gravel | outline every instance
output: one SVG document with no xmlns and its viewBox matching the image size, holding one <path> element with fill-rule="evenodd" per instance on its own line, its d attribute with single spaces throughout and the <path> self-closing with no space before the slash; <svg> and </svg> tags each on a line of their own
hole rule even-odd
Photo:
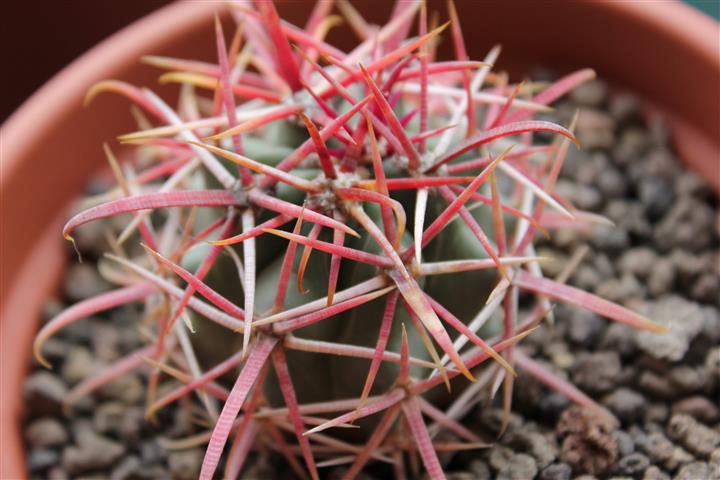
<svg viewBox="0 0 720 480">
<path fill-rule="evenodd" d="M 668 327 L 669 332 L 662 334 L 646 331 L 639 331 L 635 337 L 638 348 L 655 358 L 676 361 L 682 359 L 689 347 L 690 343 L 702 329 L 704 320 L 702 311 L 699 305 L 674 295 L 670 295 L 646 304 L 643 313 L 649 318 L 661 325 Z"/>
<path fill-rule="evenodd" d="M 24 434 L 25 438 L 29 445 L 36 448 L 55 447 L 63 445 L 68 439 L 68 435 L 63 425 L 57 420 L 53 418 L 41 418 L 30 423 L 25 429 Z"/>
<path fill-rule="evenodd" d="M 642 473 L 649 467 L 650 461 L 647 456 L 640 453 L 633 453 L 620 458 L 620 459 L 616 468 L 617 472 L 621 474 L 633 477 Z"/>
<path fill-rule="evenodd" d="M 720 478 L 720 468 L 716 465 L 712 465 L 705 462 L 694 462 L 687 465 L 683 466 L 674 478 L 674 480 L 690 480 L 707 479 Z"/>
<path fill-rule="evenodd" d="M 563 463 L 555 463 L 545 468 L 541 471 L 539 476 L 539 480 L 570 480 L 572 473 L 572 469 L 569 464 Z"/>
<path fill-rule="evenodd" d="M 63 283 L 65 290 L 65 297 L 72 303 L 92 297 L 108 290 L 110 286 L 98 273 L 95 265 L 88 263 L 74 263 L 69 266 Z"/>
<path fill-rule="evenodd" d="M 68 384 L 73 385 L 78 383 L 92 374 L 95 370 L 94 365 L 96 365 L 92 352 L 87 348 L 83 346 L 75 346 L 69 349 L 61 370 L 61 374 L 63 378 Z"/>
<path fill-rule="evenodd" d="M 641 433 L 635 438 L 635 442 L 639 450 L 640 450 L 647 454 L 652 461 L 656 463 L 663 463 L 671 458 L 675 449 L 675 445 L 661 432 L 648 433 L 650 434 Z"/>
<path fill-rule="evenodd" d="M 640 419 L 647 403 L 645 397 L 641 394 L 628 388 L 622 387 L 615 390 L 611 393 L 605 396 L 601 401 L 608 408 L 622 421 L 627 424 Z"/>
<path fill-rule="evenodd" d="M 505 466 L 498 471 L 497 480 L 524 480 L 534 478 L 538 471 L 536 462 L 530 455 L 524 454 L 514 454 Z"/>
<path fill-rule="evenodd" d="M 717 405 L 708 399 L 707 397 L 697 395 L 677 401 L 672 405 L 672 414 L 683 414 L 688 415 L 705 424 L 710 424 L 718 419 L 719 414 Z"/>
<path fill-rule="evenodd" d="M 658 466 L 652 465 L 646 469 L 642 477 L 642 480 L 669 480 L 671 479 L 670 475 L 659 468 Z"/>
<path fill-rule="evenodd" d="M 61 412 L 62 408 L 62 404 L 68 392 L 67 387 L 59 377 L 47 371 L 39 371 L 30 375 L 25 381 L 23 391 L 24 400 L 30 411 L 30 415 L 34 418 L 42 416 L 58 416 Z"/>
<path fill-rule="evenodd" d="M 716 448 L 720 447 L 720 432 L 709 427 L 699 422 L 689 415 L 677 413 L 672 416 L 667 427 L 667 433 L 668 437 L 680 443 L 691 452 L 703 457 L 708 457 Z"/>
<path fill-rule="evenodd" d="M 611 351 L 604 351 L 592 353 L 584 353 L 578 356 L 574 366 L 572 368 L 572 380 L 575 385 L 582 389 L 590 392 L 599 393 L 610 391 L 616 384 L 617 378 L 621 369 L 621 365 L 620 358 L 617 352 Z"/>
<path fill-rule="evenodd" d="M 126 449 L 124 445 L 96 434 L 90 430 L 84 430 L 78 434 L 76 440 L 77 444 L 66 447 L 63 451 L 62 456 L 62 465 L 65 470 L 72 475 L 75 475 L 89 471 L 111 467 L 116 462 L 125 454 Z"/>
<path fill-rule="evenodd" d="M 197 449 L 188 450 L 170 453 L 168 460 L 169 469 L 173 479 L 178 480 L 193 480 L 198 477 L 204 454 L 204 450 Z"/>
</svg>

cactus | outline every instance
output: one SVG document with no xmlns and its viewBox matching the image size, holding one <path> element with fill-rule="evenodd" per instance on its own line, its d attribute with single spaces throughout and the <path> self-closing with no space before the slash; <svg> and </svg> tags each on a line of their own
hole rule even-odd
<svg viewBox="0 0 720 480">
<path fill-rule="evenodd" d="M 479 437 L 459 421 L 481 389 L 502 388 L 504 411 L 510 413 L 515 368 L 521 368 L 577 402 L 611 418 L 611 413 L 528 357 L 517 344 L 545 318 L 552 318 L 551 301 L 567 302 L 641 329 L 663 330 L 649 320 L 625 308 L 543 276 L 532 242 L 536 234 L 569 225 L 581 226 L 605 220 L 576 209 L 554 191 L 555 180 L 574 136 L 572 129 L 532 117 L 595 73 L 584 69 L 550 84 L 509 84 L 505 75 L 491 71 L 500 49 L 494 47 L 483 61 L 468 61 L 455 6 L 449 2 L 449 24 L 430 28 L 425 3 L 398 1 L 386 26 L 369 25 L 347 0 L 338 0 L 337 8 L 361 42 L 347 53 L 324 41 L 328 31 L 339 23 L 331 2 L 318 1 L 303 29 L 282 21 L 271 1 L 232 4 L 229 9 L 238 26 L 229 46 L 216 17 L 217 63 L 151 56 L 142 60 L 166 71 L 160 81 L 182 84 L 177 112 L 151 91 L 113 80 L 100 82 L 88 92 L 88 102 L 101 92 L 112 91 L 133 101 L 140 130 L 118 138 L 135 149 L 122 165 L 105 146 L 118 186 L 86 201 L 91 205 L 68 220 L 62 233 L 67 239 L 85 223 L 125 213 L 132 217 L 100 264 L 102 274 L 119 288 L 70 307 L 45 325 L 36 337 L 35 355 L 43 366 L 42 344 L 59 329 L 97 312 L 140 301 L 149 344 L 78 385 L 68 397 L 69 404 L 123 373 L 149 365 L 148 416 L 186 396 L 196 397 L 213 428 L 204 439 L 208 444 L 200 478 L 212 479 L 226 450 L 224 478 L 237 478 L 254 443 L 267 437 L 300 477 L 318 478 L 321 465 L 348 464 L 345 478 L 352 478 L 370 461 L 393 462 L 401 472 L 404 452 L 419 455 L 430 478 L 444 478 L 435 436 L 447 429 L 467 443 L 443 446 L 448 451 L 482 446 Z M 436 46 L 448 25 L 457 60 L 436 61 Z M 529 293 L 535 308 L 527 318 L 519 316 L 519 293 Z M 550 145 L 532 145 L 533 132 L 549 132 L 558 138 Z M 157 386 L 169 377 L 182 385 L 161 395 Z"/>
</svg>

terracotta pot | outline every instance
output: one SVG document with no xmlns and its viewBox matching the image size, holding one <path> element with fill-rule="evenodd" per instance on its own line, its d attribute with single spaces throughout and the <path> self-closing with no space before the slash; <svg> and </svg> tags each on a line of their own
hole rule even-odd
<svg viewBox="0 0 720 480">
<path fill-rule="evenodd" d="M 191 58 L 214 59 L 211 18 L 218 5 L 212 2 L 182 2 L 164 8 L 114 35 L 62 71 L 21 107 L 2 127 L 2 163 L 0 216 L 2 232 L 0 282 L 1 307 L 0 326 L 1 358 L 0 479 L 24 478 L 24 456 L 19 427 L 22 411 L 22 382 L 29 363 L 31 342 L 43 303 L 56 287 L 66 258 L 59 229 L 68 212 L 66 208 L 92 173 L 104 165 L 101 143 L 133 128 L 125 100 L 103 95 L 88 109 L 82 108 L 82 98 L 88 87 L 100 79 L 115 78 L 142 85 L 154 85 L 157 72 L 136 62 L 142 54 L 163 54 Z M 500 66 L 520 75 L 532 66 L 543 65 L 563 70 L 587 66 L 597 69 L 599 76 L 637 94 L 671 122 L 677 148 L 687 162 L 711 181 L 716 188 L 720 187 L 719 91 L 718 23 L 680 3 L 661 1 L 657 3 L 566 1 L 532 3 L 485 0 L 478 2 L 458 2 L 471 57 L 480 59 L 495 42 L 505 47 Z M 287 1 L 280 12 L 292 22 L 300 21 L 307 13 L 304 4 Z M 388 9 L 372 8 L 367 16 L 378 22 Z M 339 45 L 349 45 L 353 39 L 339 38 Z M 430 8 L 444 9 L 439 3 Z"/>
</svg>

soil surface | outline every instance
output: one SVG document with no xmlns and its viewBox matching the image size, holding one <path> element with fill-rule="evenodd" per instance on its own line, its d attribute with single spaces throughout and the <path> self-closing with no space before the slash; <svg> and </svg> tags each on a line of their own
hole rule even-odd
<svg viewBox="0 0 720 480">
<path fill-rule="evenodd" d="M 623 94 L 609 95 L 606 85 L 596 80 L 576 89 L 549 117 L 566 126 L 577 108 L 582 108 L 576 129 L 584 149 L 569 154 L 556 189 L 577 207 L 612 219 L 614 226 L 596 226 L 587 231 L 562 231 L 538 242 L 537 253 L 561 260 L 543 265 L 545 276 L 556 276 L 573 253 L 587 244 L 589 252 L 570 278 L 569 283 L 645 313 L 649 318 L 673 328 L 670 336 L 641 333 L 588 312 L 560 305 L 554 309 L 555 325 L 544 324 L 522 343 L 524 350 L 600 402 L 620 420 L 619 428 L 552 392 L 521 371 L 515 385 L 513 412 L 506 434 L 496 439 L 502 410 L 487 399 L 462 422 L 495 444 L 489 449 L 459 453 L 447 463 L 448 479 L 483 479 L 550 480 L 583 479 L 703 480 L 720 478 L 720 232 L 717 199 L 704 179 L 685 169 L 670 147 L 671 134 L 660 119 L 641 119 L 634 97 Z M 44 349 L 55 368 L 50 371 L 35 367 L 24 388 L 26 411 L 24 433 L 30 477 L 46 479 L 84 478 L 121 480 L 197 478 L 204 448 L 169 450 L 167 439 L 182 438 L 202 431 L 182 402 L 163 411 L 154 425 L 144 419 L 146 372 L 127 374 L 77 404 L 68 414 L 61 407 L 68 390 L 95 370 L 142 346 L 135 310 L 127 307 L 78 323 L 49 340 Z M 48 302 L 46 309 L 48 318 L 65 306 L 110 288 L 96 273 L 94 261 L 104 248 L 103 227 L 91 224 L 78 231 L 78 243 L 87 261 L 69 266 L 61 299 Z M 283 462 L 268 458 L 252 461 L 242 478 L 287 478 L 289 474 L 269 467 Z M 384 478 L 387 472 L 371 469 L 364 478 Z M 342 469 L 325 470 L 326 478 L 337 478 Z"/>
</svg>

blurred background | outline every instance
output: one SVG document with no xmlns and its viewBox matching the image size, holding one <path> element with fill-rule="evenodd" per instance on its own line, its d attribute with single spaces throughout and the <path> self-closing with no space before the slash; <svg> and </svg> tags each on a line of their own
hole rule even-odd
<svg viewBox="0 0 720 480">
<path fill-rule="evenodd" d="M 105 38 L 141 17 L 167 4 L 171 0 L 106 0 L 102 1 L 84 0 L 66 0 L 62 1 L 14 2 L 5 11 L 0 29 L 3 48 L 4 65 L 2 78 L 3 94 L 0 98 L 0 122 L 4 120 L 36 90 L 65 66 Z"/>
<path fill-rule="evenodd" d="M 56 73 L 87 50 L 111 34 L 150 12 L 170 2 L 170 0 L 106 0 L 101 2 L 90 0 L 67 0 L 59 2 L 14 2 L 4 16 L 0 30 L 3 48 L 4 72 L 2 79 L 4 93 L 0 98 L 0 122 L 4 121 L 29 96 Z M 720 0 L 688 0 L 691 5 L 720 21 Z M 481 2 L 484 0 L 459 0 Z M 643 1 L 639 0 L 619 0 L 624 1 Z M 561 0 L 542 0 L 547 1 L 565 1 Z"/>
</svg>

